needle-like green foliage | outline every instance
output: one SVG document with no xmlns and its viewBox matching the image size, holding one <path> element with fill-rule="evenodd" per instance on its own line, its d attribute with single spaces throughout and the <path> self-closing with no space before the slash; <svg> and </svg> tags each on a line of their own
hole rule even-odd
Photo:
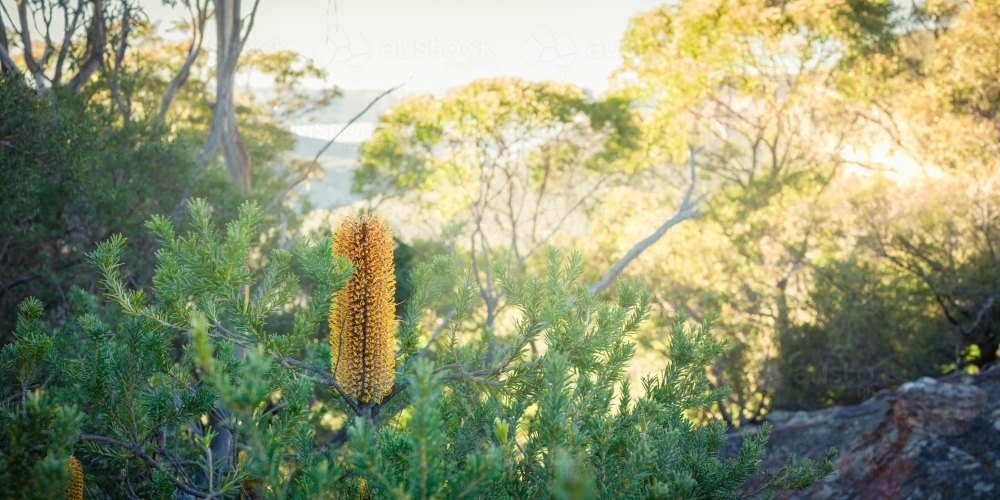
<svg viewBox="0 0 1000 500">
<path fill-rule="evenodd" d="M 70 481 L 70 455 L 84 468 L 85 495 L 106 498 L 470 498 L 489 499 L 564 498 L 731 498 L 766 496 L 786 488 L 806 488 L 833 470 L 829 456 L 817 464 L 802 460 L 763 476 L 752 491 L 744 488 L 757 469 L 769 431 L 766 427 L 730 460 L 718 457 L 727 432 L 723 423 L 698 424 L 684 415 L 719 401 L 725 393 L 711 388 L 704 369 L 721 351 L 705 326 L 691 329 L 681 317 L 672 324 L 663 369 L 642 379 L 642 391 L 635 391 L 625 371 L 636 349 L 630 338 L 649 314 L 650 296 L 639 282 L 622 280 L 608 299 L 593 296 L 580 281 L 582 260 L 550 250 L 539 276 L 520 276 L 496 265 L 491 271 L 507 300 L 504 314 L 490 330 L 479 325 L 475 281 L 458 277 L 448 258 L 417 266 L 413 276 L 414 294 L 399 325 L 393 388 L 380 402 L 355 400 L 329 371 L 329 346 L 322 328 L 331 300 L 354 272 L 348 260 L 332 255 L 330 239 L 299 243 L 293 252 L 254 253 L 261 211 L 249 203 L 223 233 L 217 231 L 207 203 L 198 200 L 190 205 L 190 230 L 181 235 L 167 218 L 155 218 L 147 225 L 162 241 L 152 291 L 130 289 L 121 257 L 127 242 L 118 236 L 100 244 L 89 260 L 101 272 L 106 302 L 77 289 L 71 327 L 47 328 L 40 304 L 29 299 L 22 307 L 14 342 L 2 350 L 3 401 L 0 424 L 0 497 L 64 496 Z M 442 318 L 428 318 L 429 308 L 448 289 L 455 312 Z M 293 315 L 286 331 L 274 331 L 270 318 Z"/>
</svg>

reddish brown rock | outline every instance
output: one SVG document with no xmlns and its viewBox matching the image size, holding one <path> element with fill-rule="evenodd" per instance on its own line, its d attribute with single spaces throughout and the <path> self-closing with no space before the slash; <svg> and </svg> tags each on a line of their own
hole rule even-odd
<svg viewBox="0 0 1000 500">
<path fill-rule="evenodd" d="M 774 469 L 785 463 L 789 455 L 819 459 L 831 447 L 838 449 L 837 473 L 805 492 L 792 493 L 782 498 L 824 500 L 879 499 L 949 500 L 954 499 L 1000 499 L 1000 367 L 999 363 L 974 376 L 958 374 L 935 379 L 925 378 L 904 384 L 896 390 L 880 392 L 860 405 L 836 407 L 810 412 L 772 412 L 767 419 L 773 426 L 770 443 L 761 468 Z M 745 435 L 758 431 L 753 427 L 732 434 L 721 455 L 732 456 Z"/>
</svg>

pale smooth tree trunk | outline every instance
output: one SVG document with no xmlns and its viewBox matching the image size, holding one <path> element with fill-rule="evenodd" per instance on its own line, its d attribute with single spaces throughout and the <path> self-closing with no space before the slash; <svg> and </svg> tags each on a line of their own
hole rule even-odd
<svg viewBox="0 0 1000 500">
<path fill-rule="evenodd" d="M 238 60 L 243 47 L 241 10 L 241 0 L 214 0 L 217 35 L 216 95 L 213 113 L 213 119 L 210 132 L 202 151 L 202 162 L 207 164 L 221 148 L 227 171 L 242 193 L 251 189 L 249 156 L 238 129 L 235 115 L 234 82 Z"/>
</svg>

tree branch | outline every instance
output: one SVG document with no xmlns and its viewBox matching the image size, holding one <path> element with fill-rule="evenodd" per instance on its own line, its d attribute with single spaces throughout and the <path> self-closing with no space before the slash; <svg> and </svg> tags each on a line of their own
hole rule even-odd
<svg viewBox="0 0 1000 500">
<path fill-rule="evenodd" d="M 246 21 L 247 26 L 240 40 L 240 51 L 245 45 L 247 40 L 253 28 L 260 0 L 255 0 L 250 14 L 247 16 Z M 242 26 L 242 20 L 241 23 Z"/>
<path fill-rule="evenodd" d="M 421 350 L 414 354 L 413 359 L 426 355 L 430 350 L 431 346 L 434 344 L 440 335 L 451 320 L 457 313 L 457 309 L 452 309 L 440 322 L 434 330 L 425 346 Z M 397 353 L 398 356 L 401 353 Z"/>
<path fill-rule="evenodd" d="M 9 42 L 7 37 L 6 28 L 2 13 L 0 13 L 0 70 L 15 72 L 19 72 L 19 69 L 9 54 Z"/>
<path fill-rule="evenodd" d="M 405 85 L 410 80 L 407 80 L 392 87 L 386 90 L 377 96 L 364 108 L 347 122 L 317 153 L 307 169 L 289 184 L 285 188 L 272 198 L 265 210 L 269 210 L 275 206 L 293 189 L 302 182 L 309 178 L 319 164 L 319 159 L 322 155 L 339 137 L 348 128 L 358 120 L 381 99 Z"/>
<path fill-rule="evenodd" d="M 73 14 L 72 22 L 68 21 L 68 16 L 64 15 L 66 22 L 63 38 L 56 62 L 54 75 L 52 79 L 53 85 L 58 85 L 62 79 L 63 66 L 70 49 L 73 35 L 75 33 L 80 16 L 84 9 L 84 5 L 83 0 L 79 0 Z"/>
<path fill-rule="evenodd" d="M 357 415 L 361 415 L 362 411 L 360 406 L 354 399 L 350 397 L 336 381 L 333 375 L 319 367 L 305 363 L 289 357 L 279 356 L 278 361 L 288 367 L 294 367 L 314 373 L 320 376 L 320 379 L 311 379 L 315 382 L 333 387 Z"/>
<path fill-rule="evenodd" d="M 195 0 L 195 10 L 191 11 L 193 31 L 193 38 L 186 57 L 180 68 L 171 80 L 166 91 L 162 97 L 158 114 L 161 122 L 176 94 L 190 76 L 190 70 L 199 55 L 203 41 L 205 25 L 208 17 L 208 9 L 207 0 L 203 7 L 201 0 Z"/>
<path fill-rule="evenodd" d="M 75 94 L 79 91 L 95 71 L 104 66 L 104 48 L 107 36 L 105 24 L 103 0 L 92 0 L 93 16 L 88 36 L 88 42 L 84 60 L 80 63 L 78 72 L 70 81 L 68 85 L 70 92 Z"/>
<path fill-rule="evenodd" d="M 598 294 L 610 286 L 621 272 L 635 259 L 650 246 L 656 242 L 671 228 L 684 221 L 699 216 L 697 207 L 702 197 L 691 199 L 697 182 L 696 163 L 696 154 L 702 149 L 689 145 L 689 163 L 691 180 L 686 193 L 676 214 L 665 222 L 649 236 L 638 242 L 621 258 L 613 264 L 599 280 L 587 287 L 591 294 Z"/>
<path fill-rule="evenodd" d="M 15 63 L 4 46 L 0 43 L 0 68 L 6 71 L 19 72 L 20 70 Z M 0 30 L 3 30 L 4 28 L 0 22 Z"/>
<path fill-rule="evenodd" d="M 974 321 L 970 324 L 965 326 L 961 326 L 960 329 L 963 333 L 967 335 L 977 328 L 981 322 L 984 316 L 993 306 L 998 298 L 1000 298 L 1000 294 L 991 294 L 987 298 L 977 314 Z"/>
<path fill-rule="evenodd" d="M 119 43 L 114 55 L 112 74 L 110 78 L 107 78 L 110 91 L 123 118 L 123 123 L 128 124 L 130 120 L 130 108 L 123 99 L 121 93 L 119 83 L 122 62 L 124 58 L 127 46 L 131 20 L 131 6 L 123 1 L 122 25 Z"/>
<path fill-rule="evenodd" d="M 240 192 L 245 193 L 251 189 L 250 160 L 247 150 L 238 129 L 234 96 L 234 80 L 242 47 L 241 42 L 241 30 L 242 20 L 240 16 L 241 0 L 214 0 L 217 41 L 215 78 L 216 82 L 215 104 L 212 111 L 213 115 L 208 135 L 199 158 L 203 166 L 208 166 L 221 147 L 225 166 L 231 178 L 236 184 Z"/>
<path fill-rule="evenodd" d="M 128 451 L 151 467 L 158 470 L 164 468 L 163 464 L 159 463 L 137 445 L 112 438 L 103 436 L 86 434 L 80 434 L 77 441 L 85 441 L 101 443 L 122 448 Z M 169 480 L 179 489 L 184 492 L 199 498 L 210 498 L 209 494 L 191 486 L 177 479 L 172 475 L 168 475 Z"/>
<path fill-rule="evenodd" d="M 21 28 L 20 32 L 23 48 L 23 55 L 27 68 L 34 78 L 37 88 L 38 93 L 44 95 L 47 89 L 45 83 L 42 69 L 34 58 L 33 49 L 28 21 L 27 0 L 18 0 L 17 5 L 18 16 Z"/>
</svg>

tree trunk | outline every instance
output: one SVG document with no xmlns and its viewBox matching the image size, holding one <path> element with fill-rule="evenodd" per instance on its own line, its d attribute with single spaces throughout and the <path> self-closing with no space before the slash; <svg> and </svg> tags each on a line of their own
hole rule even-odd
<svg viewBox="0 0 1000 500">
<path fill-rule="evenodd" d="M 214 0 L 217 31 L 216 99 L 213 111 L 213 120 L 209 135 L 202 152 L 202 162 L 206 164 L 213 158 L 220 147 L 228 173 L 241 191 L 246 192 L 252 188 L 249 169 L 250 159 L 238 130 L 235 112 L 234 89 L 234 80 L 238 61 L 243 45 L 241 38 L 242 22 L 240 15 L 241 0 Z"/>
</svg>

